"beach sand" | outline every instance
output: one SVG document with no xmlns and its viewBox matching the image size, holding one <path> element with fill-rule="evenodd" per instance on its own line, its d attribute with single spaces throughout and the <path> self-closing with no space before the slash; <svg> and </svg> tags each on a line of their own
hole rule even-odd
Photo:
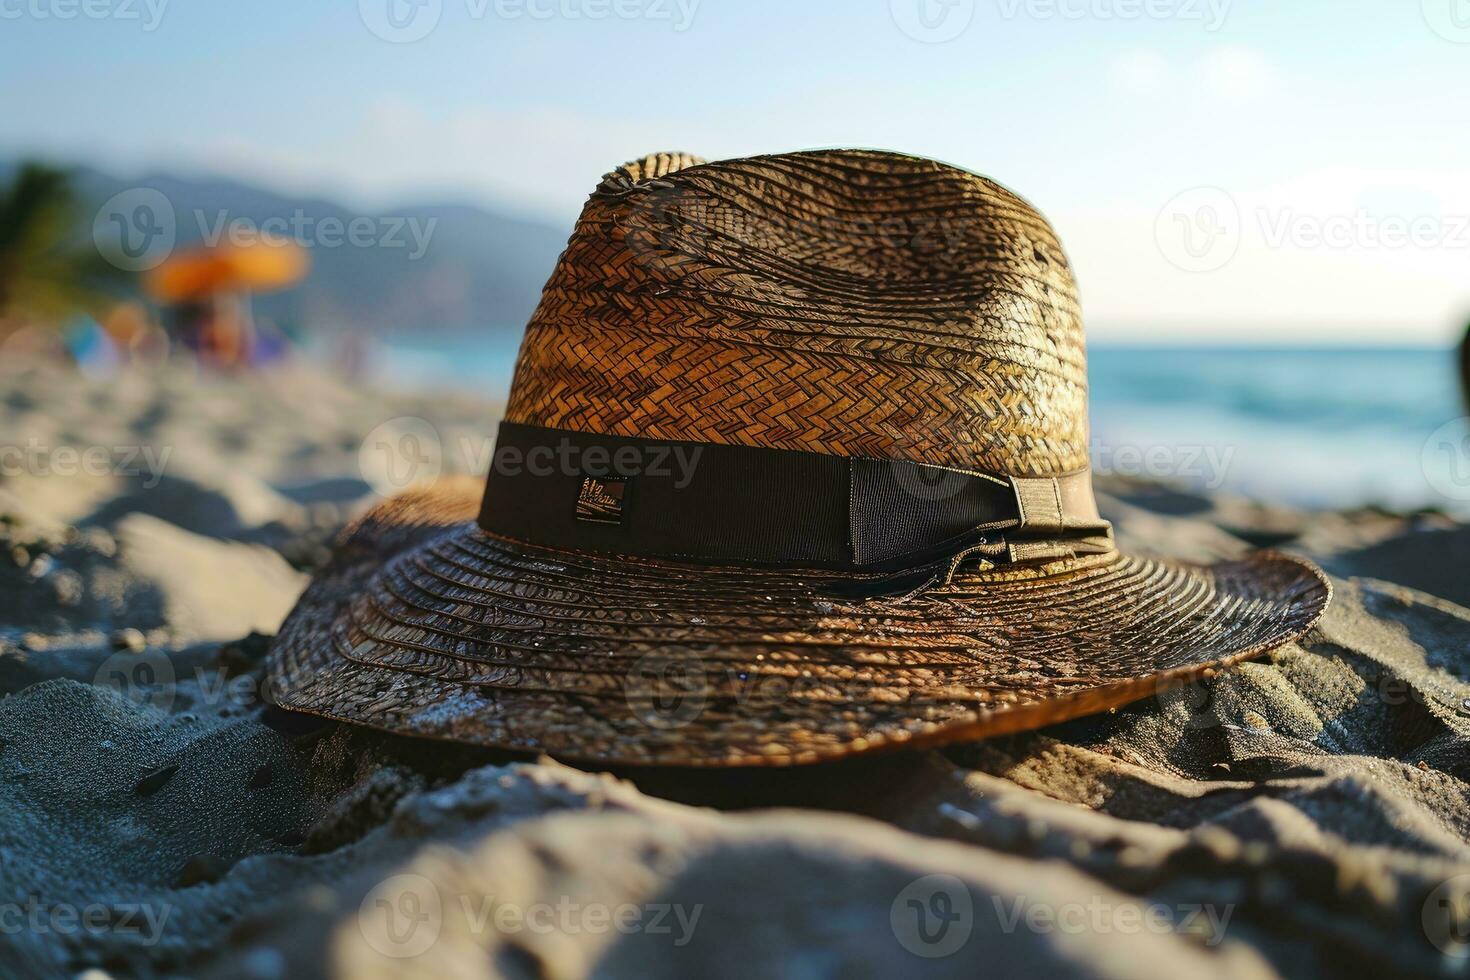
<svg viewBox="0 0 1470 980">
<path fill-rule="evenodd" d="M 1104 715 L 973 745 L 786 771 L 587 773 L 554 762 L 416 741 L 283 713 L 258 699 L 265 646 L 342 524 L 410 477 L 483 471 L 498 406 L 475 398 L 367 393 L 303 367 L 255 378 L 204 377 L 175 368 L 90 382 L 58 370 L 0 370 L 0 418 L 10 455 L 0 461 L 0 971 L 7 976 L 696 976 L 1153 976 L 1470 975 L 1470 530 L 1439 514 L 1311 513 L 1121 481 L 1102 481 L 1100 499 L 1125 548 L 1203 561 L 1266 545 L 1312 556 L 1332 575 L 1336 598 L 1319 628 L 1268 657 Z M 373 461 L 384 440 L 410 448 L 422 471 L 396 474 Z"/>
</svg>

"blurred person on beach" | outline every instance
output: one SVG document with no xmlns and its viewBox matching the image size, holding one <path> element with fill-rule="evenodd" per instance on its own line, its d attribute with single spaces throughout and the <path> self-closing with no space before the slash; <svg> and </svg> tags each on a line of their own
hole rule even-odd
<svg viewBox="0 0 1470 980">
<path fill-rule="evenodd" d="M 24 163 L 0 192 L 0 352 L 9 366 L 44 360 L 69 362 L 88 374 L 105 375 L 130 364 L 157 365 L 174 352 L 187 353 L 200 364 L 227 370 L 263 367 L 283 360 L 291 345 L 285 334 L 268 321 L 256 321 L 251 308 L 252 294 L 293 286 L 305 275 L 310 263 L 300 248 L 289 242 L 268 242 L 249 248 L 203 248 L 181 251 L 145 275 L 140 283 L 76 232 L 87 223 L 70 172 L 39 163 Z M 139 286 L 156 306 L 139 301 Z"/>
<path fill-rule="evenodd" d="M 146 292 L 167 309 L 170 330 L 177 342 L 203 364 L 222 369 L 256 368 L 280 360 L 290 347 L 284 335 L 268 323 L 255 320 L 250 299 L 254 293 L 286 288 L 302 280 L 310 266 L 304 250 L 289 242 L 263 242 L 247 247 L 203 247 L 176 253 L 144 278 Z"/>
</svg>

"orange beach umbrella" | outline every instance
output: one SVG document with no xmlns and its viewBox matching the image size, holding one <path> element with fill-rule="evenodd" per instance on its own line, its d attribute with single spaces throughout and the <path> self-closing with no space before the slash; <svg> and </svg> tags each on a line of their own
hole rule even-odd
<svg viewBox="0 0 1470 980">
<path fill-rule="evenodd" d="M 220 293 L 240 291 L 263 292 L 285 288 L 299 281 L 309 269 L 310 259 L 306 252 L 294 243 L 261 243 L 244 246 L 203 247 L 175 253 L 145 276 L 144 287 L 151 296 L 163 303 L 178 303 L 201 299 Z"/>
</svg>

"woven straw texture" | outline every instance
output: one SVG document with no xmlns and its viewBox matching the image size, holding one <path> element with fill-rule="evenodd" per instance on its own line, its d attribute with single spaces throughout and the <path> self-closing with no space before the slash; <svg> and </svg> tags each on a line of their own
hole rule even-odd
<svg viewBox="0 0 1470 980">
<path fill-rule="evenodd" d="M 1088 465 L 1084 339 L 1073 279 L 1060 243 L 1043 218 L 1012 193 L 989 180 L 933 161 L 878 152 L 824 150 L 698 165 L 684 154 L 654 156 L 609 174 L 589 201 L 525 335 L 506 416 L 512 422 L 609 434 L 759 446 L 963 466 L 1020 476 L 1059 475 Z"/>
<path fill-rule="evenodd" d="M 1077 565 L 967 574 L 910 600 L 844 601 L 798 573 L 742 572 L 544 551 L 494 539 L 470 523 L 478 499 L 473 487 L 396 498 L 364 519 L 288 620 L 273 650 L 274 697 L 281 705 L 397 731 L 603 763 L 704 766 L 808 763 L 884 747 L 943 744 L 1028 728 L 1116 706 L 1279 644 L 1309 628 L 1325 608 L 1329 587 L 1311 568 L 1281 555 L 1201 569 L 1116 555 Z"/>
<path fill-rule="evenodd" d="M 401 732 L 604 763 L 714 766 L 804 763 L 897 746 L 941 744 L 1033 727 L 1124 703 L 1294 639 L 1316 623 L 1331 596 L 1327 581 L 1308 563 L 1273 553 L 1204 569 L 1114 554 L 988 569 L 973 562 L 918 592 L 854 599 L 864 575 L 689 565 L 546 549 L 488 534 L 474 523 L 481 487 L 455 482 L 388 501 L 355 526 L 284 625 L 270 655 L 274 699 L 283 706 Z M 513 422 L 580 431 L 914 460 L 1030 477 L 1071 473 L 1087 466 L 1085 354 L 1073 283 L 1056 237 L 1033 209 L 995 183 L 932 161 L 865 151 L 823 151 L 705 164 L 680 153 L 646 157 L 606 176 L 592 197 L 525 335 L 508 412 Z"/>
</svg>

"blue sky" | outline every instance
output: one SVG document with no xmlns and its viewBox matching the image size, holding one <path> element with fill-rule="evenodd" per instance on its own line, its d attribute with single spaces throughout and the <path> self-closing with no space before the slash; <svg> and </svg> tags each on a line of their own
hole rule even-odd
<svg viewBox="0 0 1470 980">
<path fill-rule="evenodd" d="M 938 157 L 994 177 L 1036 203 L 1058 227 L 1076 267 L 1095 336 L 1142 341 L 1447 342 L 1470 315 L 1470 10 L 1468 0 L 1357 0 L 569 0 L 262 0 L 230 4 L 197 0 L 0 0 L 0 82 L 9 96 L 0 119 L 0 154 L 39 153 L 131 173 L 153 168 L 222 173 L 297 192 L 325 193 L 368 208 L 450 198 L 498 206 L 568 225 L 601 172 L 655 149 L 685 149 L 710 158 L 827 145 L 879 146 Z M 386 16 L 390 1 L 406 28 L 396 36 Z"/>
</svg>

